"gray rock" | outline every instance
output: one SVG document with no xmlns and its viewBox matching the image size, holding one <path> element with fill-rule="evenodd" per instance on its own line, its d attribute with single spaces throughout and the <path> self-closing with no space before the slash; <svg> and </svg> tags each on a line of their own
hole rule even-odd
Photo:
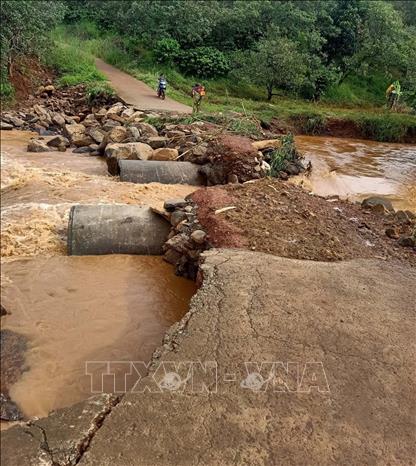
<svg viewBox="0 0 416 466">
<path fill-rule="evenodd" d="M 188 203 L 185 199 L 169 199 L 164 202 L 164 209 L 169 212 L 173 212 L 177 209 L 186 207 Z"/>
<path fill-rule="evenodd" d="M 175 227 L 182 221 L 187 219 L 187 215 L 185 212 L 178 210 L 172 213 L 170 221 L 171 221 L 171 225 Z"/>
<path fill-rule="evenodd" d="M 104 131 L 98 128 L 93 127 L 89 127 L 91 128 L 88 128 L 87 133 L 96 143 L 100 144 L 103 140 L 105 135 Z"/>
<path fill-rule="evenodd" d="M 24 126 L 25 122 L 21 119 L 16 117 L 11 117 L 10 120 L 11 124 L 16 127 L 20 127 Z"/>
<path fill-rule="evenodd" d="M 139 130 L 135 127 L 134 126 L 130 126 L 128 127 L 127 128 L 127 138 L 129 141 L 130 142 L 138 142 L 140 139 L 140 134 Z"/>
<path fill-rule="evenodd" d="M 69 140 L 63 136 L 60 135 L 54 136 L 46 142 L 49 147 L 57 147 L 57 148 L 61 146 L 68 147 L 70 146 Z"/>
<path fill-rule="evenodd" d="M 134 123 L 134 126 L 139 130 L 142 137 L 148 138 L 158 136 L 158 132 L 155 127 L 147 123 L 143 122 L 137 122 L 139 123 Z"/>
<path fill-rule="evenodd" d="M 416 242 L 415 237 L 409 236 L 402 236 L 397 241 L 400 246 L 407 247 L 411 247 L 415 248 L 416 246 Z"/>
<path fill-rule="evenodd" d="M 13 125 L 10 124 L 5 122 L 6 121 L 1 121 L 0 124 L 0 130 L 12 130 L 14 128 Z"/>
<path fill-rule="evenodd" d="M 207 236 L 206 232 L 205 232 L 202 230 L 196 230 L 192 232 L 191 237 L 191 238 L 194 242 L 198 244 L 202 244 L 204 243 Z"/>
<path fill-rule="evenodd" d="M 94 150 L 89 147 L 91 146 L 85 146 L 81 147 L 78 147 L 71 152 L 79 154 L 89 153 L 93 151 Z"/>
<path fill-rule="evenodd" d="M 394 209 L 392 204 L 390 200 L 379 197 L 371 197 L 364 199 L 361 204 L 363 208 L 372 209 L 376 209 L 381 207 L 384 211 L 389 212 L 394 212 Z"/>
<path fill-rule="evenodd" d="M 52 151 L 52 147 L 51 149 L 47 144 L 45 140 L 41 139 L 32 139 L 29 143 L 27 147 L 27 151 L 30 152 L 40 153 L 41 152 L 48 152 Z"/>
<path fill-rule="evenodd" d="M 86 146 L 95 142 L 92 139 L 86 132 L 86 127 L 82 124 L 74 124 L 66 125 L 65 128 L 65 132 L 68 137 L 71 143 L 78 147 Z"/>
<path fill-rule="evenodd" d="M 22 420 L 23 416 L 16 404 L 11 400 L 7 394 L 0 393 L 0 419 L 3 421 L 15 421 Z"/>
<path fill-rule="evenodd" d="M 153 137 L 149 137 L 147 141 L 150 146 L 154 149 L 164 148 L 167 144 L 168 142 L 168 138 L 161 136 L 151 136 Z"/>
</svg>

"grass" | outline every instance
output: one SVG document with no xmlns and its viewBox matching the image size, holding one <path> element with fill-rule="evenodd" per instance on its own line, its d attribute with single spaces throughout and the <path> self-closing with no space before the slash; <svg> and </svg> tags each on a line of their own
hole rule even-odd
<svg viewBox="0 0 416 466">
<path fill-rule="evenodd" d="M 234 117 L 235 129 L 247 134 L 254 130 L 251 120 L 256 119 L 269 124 L 274 119 L 296 126 L 299 131 L 307 134 L 323 134 L 328 120 L 336 118 L 355 126 L 360 136 L 381 141 L 402 141 L 406 134 L 416 135 L 416 116 L 404 113 L 391 113 L 384 108 L 384 91 L 386 82 L 384 76 L 374 75 L 364 80 L 353 76 L 349 77 L 339 86 L 330 88 L 321 102 L 312 102 L 287 96 L 282 93 L 274 97 L 272 102 L 265 101 L 265 90 L 246 82 L 224 78 L 213 80 L 203 80 L 208 93 L 203 104 L 204 118 L 213 115 L 215 120 Z M 171 98 L 188 105 L 192 104 L 190 91 L 197 78 L 183 75 L 173 68 L 157 64 L 154 56 L 138 42 L 109 33 L 102 34 L 92 23 L 83 23 L 75 26 L 58 28 L 54 33 L 54 39 L 58 46 L 56 61 L 64 73 L 60 83 L 77 82 L 99 82 L 104 79 L 94 66 L 93 57 L 96 56 L 155 88 L 158 76 L 162 73 L 166 75 L 168 82 L 168 93 Z M 243 114 L 243 118 L 236 118 L 235 112 Z"/>
<path fill-rule="evenodd" d="M 46 65 L 56 70 L 59 75 L 57 82 L 58 86 L 72 86 L 82 84 L 86 86 L 88 97 L 92 99 L 99 96 L 115 94 L 104 75 L 98 70 L 95 64 L 95 58 L 84 46 L 84 41 L 75 36 L 71 36 L 64 33 L 64 28 L 59 28 L 52 34 L 52 38 L 54 45 L 45 60 Z"/>
</svg>

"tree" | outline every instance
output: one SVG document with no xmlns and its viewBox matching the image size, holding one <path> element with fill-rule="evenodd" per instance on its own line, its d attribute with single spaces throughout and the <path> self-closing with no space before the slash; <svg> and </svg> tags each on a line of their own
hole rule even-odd
<svg viewBox="0 0 416 466">
<path fill-rule="evenodd" d="M 267 88 L 267 98 L 270 102 L 276 88 L 280 88 L 290 91 L 296 91 L 303 84 L 307 70 L 305 63 L 305 55 L 298 50 L 297 44 L 286 37 L 269 36 L 258 42 L 256 50 L 251 51 L 240 59 L 240 68 L 239 72 L 252 81 Z"/>
<path fill-rule="evenodd" d="M 1 68 L 7 67 L 7 72 L 10 77 L 13 73 L 13 66 L 16 58 L 22 55 L 33 54 L 37 54 L 46 46 L 50 30 L 62 19 L 64 12 L 64 6 L 62 2 L 56 1 L 40 1 L 20 0 L 19 2 L 8 0 L 3 0 L 1 6 L 1 15 L 0 19 L 2 26 L 0 34 L 1 50 Z"/>
</svg>

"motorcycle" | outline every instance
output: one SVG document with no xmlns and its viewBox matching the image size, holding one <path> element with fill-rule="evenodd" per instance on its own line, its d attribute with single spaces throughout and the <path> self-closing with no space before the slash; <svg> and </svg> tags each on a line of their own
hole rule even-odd
<svg viewBox="0 0 416 466">
<path fill-rule="evenodd" d="M 166 95 L 166 83 L 162 81 L 163 82 L 160 82 L 158 89 L 157 94 L 160 99 L 164 100 Z"/>
</svg>

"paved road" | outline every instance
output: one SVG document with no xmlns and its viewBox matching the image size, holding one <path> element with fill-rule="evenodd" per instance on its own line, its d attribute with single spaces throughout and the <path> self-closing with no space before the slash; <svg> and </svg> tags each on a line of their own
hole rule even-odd
<svg viewBox="0 0 416 466">
<path fill-rule="evenodd" d="M 414 438 L 415 377 L 414 312 L 416 273 L 409 266 L 374 260 L 359 260 L 331 263 L 295 260 L 239 250 L 211 250 L 205 254 L 203 286 L 192 300 L 190 311 L 182 322 L 172 328 L 148 375 L 139 381 L 134 392 L 128 393 L 119 403 L 111 396 L 102 395 L 56 413 L 29 426 L 15 426 L 2 434 L 2 466 L 14 466 L 45 464 L 91 466 L 190 466 L 304 464 L 340 465 L 383 464 L 413 464 L 416 453 Z M 198 361 L 215 363 L 213 367 L 200 368 Z"/>
<path fill-rule="evenodd" d="M 155 89 L 151 88 L 144 83 L 108 64 L 99 59 L 96 59 L 96 64 L 98 68 L 109 80 L 112 86 L 123 100 L 129 104 L 134 105 L 143 110 L 161 110 L 184 113 L 191 113 L 192 109 L 188 106 L 175 101 L 168 97 L 163 101 L 157 97 Z"/>
</svg>

